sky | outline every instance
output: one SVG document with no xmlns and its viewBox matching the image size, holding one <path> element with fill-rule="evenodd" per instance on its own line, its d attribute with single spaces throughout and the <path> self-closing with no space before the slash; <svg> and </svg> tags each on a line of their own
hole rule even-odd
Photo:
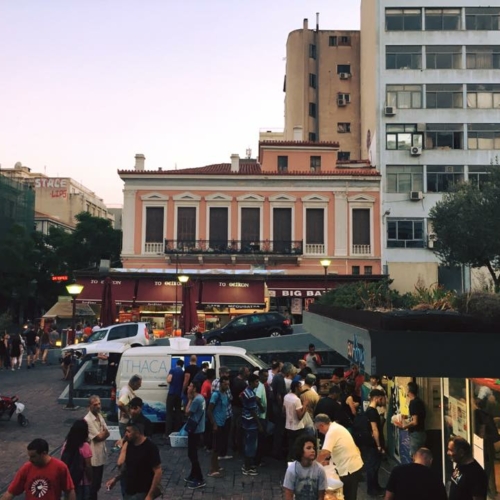
<svg viewBox="0 0 500 500">
<path fill-rule="evenodd" d="M 320 13 L 319 29 L 359 29 L 360 0 L 250 0 L 0 0 L 0 167 L 11 169 L 18 160 L 33 171 L 56 177 L 71 177 L 96 193 L 107 205 L 123 204 L 123 184 L 117 174 L 118 169 L 134 169 L 134 155 L 141 152 L 146 158 L 146 169 L 177 169 L 229 162 L 232 152 L 244 156 L 248 146 L 256 156 L 259 129 L 283 129 L 284 101 L 283 85 L 287 34 L 302 27 L 303 18 L 308 18 L 310 28 L 315 26 L 316 11 Z"/>
</svg>

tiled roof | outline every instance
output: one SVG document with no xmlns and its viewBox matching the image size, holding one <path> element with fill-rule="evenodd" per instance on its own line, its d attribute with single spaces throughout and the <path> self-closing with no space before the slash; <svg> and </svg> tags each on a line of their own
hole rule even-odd
<svg viewBox="0 0 500 500">
<path fill-rule="evenodd" d="M 286 176 L 304 176 L 315 177 L 330 176 L 334 175 L 339 176 L 376 176 L 380 175 L 376 169 L 371 167 L 367 168 L 337 168 L 316 173 L 300 171 L 290 171 L 286 173 L 282 173 L 275 171 L 262 171 L 260 164 L 256 163 L 240 163 L 240 170 L 236 173 L 231 173 L 231 164 L 226 163 L 215 164 L 202 167 L 182 169 L 178 170 L 119 170 L 117 174 L 148 175 L 163 175 L 163 174 L 180 176 L 197 175 L 254 175 L 277 176 L 283 177 Z"/>
<path fill-rule="evenodd" d="M 318 142 L 310 141 L 304 141 L 282 140 L 265 140 L 259 142 L 259 146 L 287 146 L 291 147 L 295 146 L 299 147 L 303 146 L 314 147 L 326 147 L 339 148 L 339 142 L 327 141 L 316 141 Z"/>
</svg>

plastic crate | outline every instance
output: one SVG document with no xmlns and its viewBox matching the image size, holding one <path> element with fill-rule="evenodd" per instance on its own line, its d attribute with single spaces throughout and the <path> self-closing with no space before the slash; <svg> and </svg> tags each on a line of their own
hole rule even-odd
<svg viewBox="0 0 500 500">
<path fill-rule="evenodd" d="M 173 432 L 169 435 L 171 447 L 180 447 L 187 448 L 188 444 L 188 438 L 187 434 L 186 436 L 179 435 L 179 432 Z"/>
</svg>

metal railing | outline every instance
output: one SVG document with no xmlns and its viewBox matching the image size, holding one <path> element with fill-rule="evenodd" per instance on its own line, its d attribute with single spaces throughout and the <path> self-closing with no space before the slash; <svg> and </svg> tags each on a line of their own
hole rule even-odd
<svg viewBox="0 0 500 500">
<path fill-rule="evenodd" d="M 370 255 L 371 253 L 371 245 L 367 244 L 369 245 L 353 245 L 352 248 L 352 254 L 355 255 Z"/>
<path fill-rule="evenodd" d="M 165 240 L 164 251 L 167 254 L 205 254 L 209 255 L 236 254 L 291 255 L 303 255 L 303 244 L 302 240 L 293 241 L 265 240 L 259 241 L 237 240 Z"/>
</svg>

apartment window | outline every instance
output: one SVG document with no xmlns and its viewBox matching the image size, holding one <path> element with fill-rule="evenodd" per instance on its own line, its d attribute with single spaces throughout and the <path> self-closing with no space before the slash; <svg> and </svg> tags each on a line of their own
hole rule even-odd
<svg viewBox="0 0 500 500">
<path fill-rule="evenodd" d="M 163 242 L 164 236 L 164 207 L 146 207 L 146 213 L 145 242 L 148 243 L 158 243 Z"/>
<path fill-rule="evenodd" d="M 348 93 L 338 93 L 337 96 L 338 100 L 343 100 L 347 103 L 350 103 L 351 101 L 351 95 Z"/>
<path fill-rule="evenodd" d="M 386 166 L 386 180 L 387 178 L 386 192 L 391 193 L 407 193 L 411 191 L 423 191 L 423 166 Z"/>
<path fill-rule="evenodd" d="M 194 244 L 196 237 L 196 207 L 178 207 L 177 212 L 177 240 L 183 243 L 190 243 Z"/>
<path fill-rule="evenodd" d="M 372 266 L 364 266 L 364 275 L 372 275 L 373 270 Z"/>
<path fill-rule="evenodd" d="M 435 9 L 425 8 L 425 31 L 432 31 L 458 30 L 460 29 L 461 9 Z"/>
<path fill-rule="evenodd" d="M 386 31 L 417 31 L 422 30 L 422 16 L 421 9 L 386 9 Z"/>
<path fill-rule="evenodd" d="M 352 234 L 353 254 L 370 254 L 370 209 L 352 209 Z"/>
<path fill-rule="evenodd" d="M 426 124 L 426 134 L 425 149 L 463 149 L 463 124 L 454 124 L 451 123 L 447 124 Z"/>
<path fill-rule="evenodd" d="M 319 244 L 324 245 L 324 209 L 306 209 L 306 244 L 310 245 Z"/>
<path fill-rule="evenodd" d="M 427 69 L 461 69 L 462 67 L 461 54 L 462 50 L 461 46 L 426 46 L 426 65 Z"/>
<path fill-rule="evenodd" d="M 500 149 L 500 124 L 478 123 L 480 124 L 468 124 L 468 149 L 473 150 L 495 150 Z"/>
<path fill-rule="evenodd" d="M 424 219 L 389 219 L 387 222 L 387 248 L 425 248 L 424 233 Z"/>
<path fill-rule="evenodd" d="M 422 46 L 386 46 L 386 69 L 422 69 Z"/>
<path fill-rule="evenodd" d="M 500 69 L 500 46 L 466 46 L 466 65 L 467 69 Z"/>
<path fill-rule="evenodd" d="M 496 84 L 469 84 L 467 87 L 467 108 L 478 108 L 485 109 L 500 108 L 500 85 Z"/>
<path fill-rule="evenodd" d="M 241 232 L 242 248 L 248 247 L 252 243 L 258 242 L 260 239 L 260 208 L 241 208 Z"/>
<path fill-rule="evenodd" d="M 480 188 L 487 182 L 490 172 L 491 166 L 468 166 L 468 180 L 475 185 Z"/>
<path fill-rule="evenodd" d="M 423 133 L 417 131 L 417 124 L 406 124 L 386 125 L 386 126 L 386 149 L 391 150 L 409 150 L 412 146 L 421 147 L 423 142 Z"/>
<path fill-rule="evenodd" d="M 310 132 L 308 136 L 310 142 L 316 142 L 317 138 L 316 133 L 312 133 Z"/>
<path fill-rule="evenodd" d="M 399 109 L 418 109 L 422 107 L 422 85 L 387 85 L 386 90 L 386 105 Z"/>
<path fill-rule="evenodd" d="M 351 131 L 351 124 L 346 122 L 341 122 L 337 123 L 337 132 L 340 133 L 350 133 Z"/>
<path fill-rule="evenodd" d="M 337 154 L 337 161 L 350 161 L 350 152 L 345 152 L 339 151 Z"/>
<path fill-rule="evenodd" d="M 316 74 L 310 73 L 309 76 L 309 86 L 312 88 L 316 88 L 317 86 L 317 79 Z"/>
<path fill-rule="evenodd" d="M 435 193 L 451 191 L 456 184 L 464 181 L 464 166 L 441 166 L 427 166 L 427 192 L 435 192 Z"/>
<path fill-rule="evenodd" d="M 313 59 L 316 59 L 316 45 L 314 44 L 309 44 L 309 57 Z"/>
<path fill-rule="evenodd" d="M 459 84 L 444 84 L 432 85 L 428 84 L 426 87 L 426 108 L 433 109 L 463 108 L 463 87 Z"/>
<path fill-rule="evenodd" d="M 360 275 L 360 266 L 352 266 L 352 275 Z"/>
<path fill-rule="evenodd" d="M 316 116 L 316 104 L 310 102 L 309 105 L 309 116 L 315 118 Z"/>
<path fill-rule="evenodd" d="M 273 250 L 276 252 L 291 253 L 292 227 L 292 208 L 273 208 Z"/>
<path fill-rule="evenodd" d="M 315 172 L 317 173 L 321 171 L 321 156 L 311 156 L 310 159 L 310 171 L 314 173 Z"/>
<path fill-rule="evenodd" d="M 329 46 L 337 46 L 338 44 L 338 40 L 337 36 L 330 36 L 329 39 Z"/>
<path fill-rule="evenodd" d="M 351 74 L 351 65 L 349 64 L 341 64 L 337 65 L 337 74 L 345 73 L 350 74 Z"/>
<path fill-rule="evenodd" d="M 351 36 L 347 36 L 343 35 L 345 36 L 340 36 L 338 39 L 338 45 L 341 46 L 351 46 Z"/>
<path fill-rule="evenodd" d="M 209 207 L 209 247 L 214 250 L 223 251 L 228 247 L 228 207 Z"/>
<path fill-rule="evenodd" d="M 288 172 L 288 156 L 278 156 L 277 162 L 278 162 L 277 166 L 279 174 L 280 173 L 284 173 Z"/>
<path fill-rule="evenodd" d="M 465 8 L 466 18 L 466 29 L 469 30 L 487 31 L 500 30 L 500 8 L 490 7 L 482 7 L 478 8 Z"/>
</svg>

